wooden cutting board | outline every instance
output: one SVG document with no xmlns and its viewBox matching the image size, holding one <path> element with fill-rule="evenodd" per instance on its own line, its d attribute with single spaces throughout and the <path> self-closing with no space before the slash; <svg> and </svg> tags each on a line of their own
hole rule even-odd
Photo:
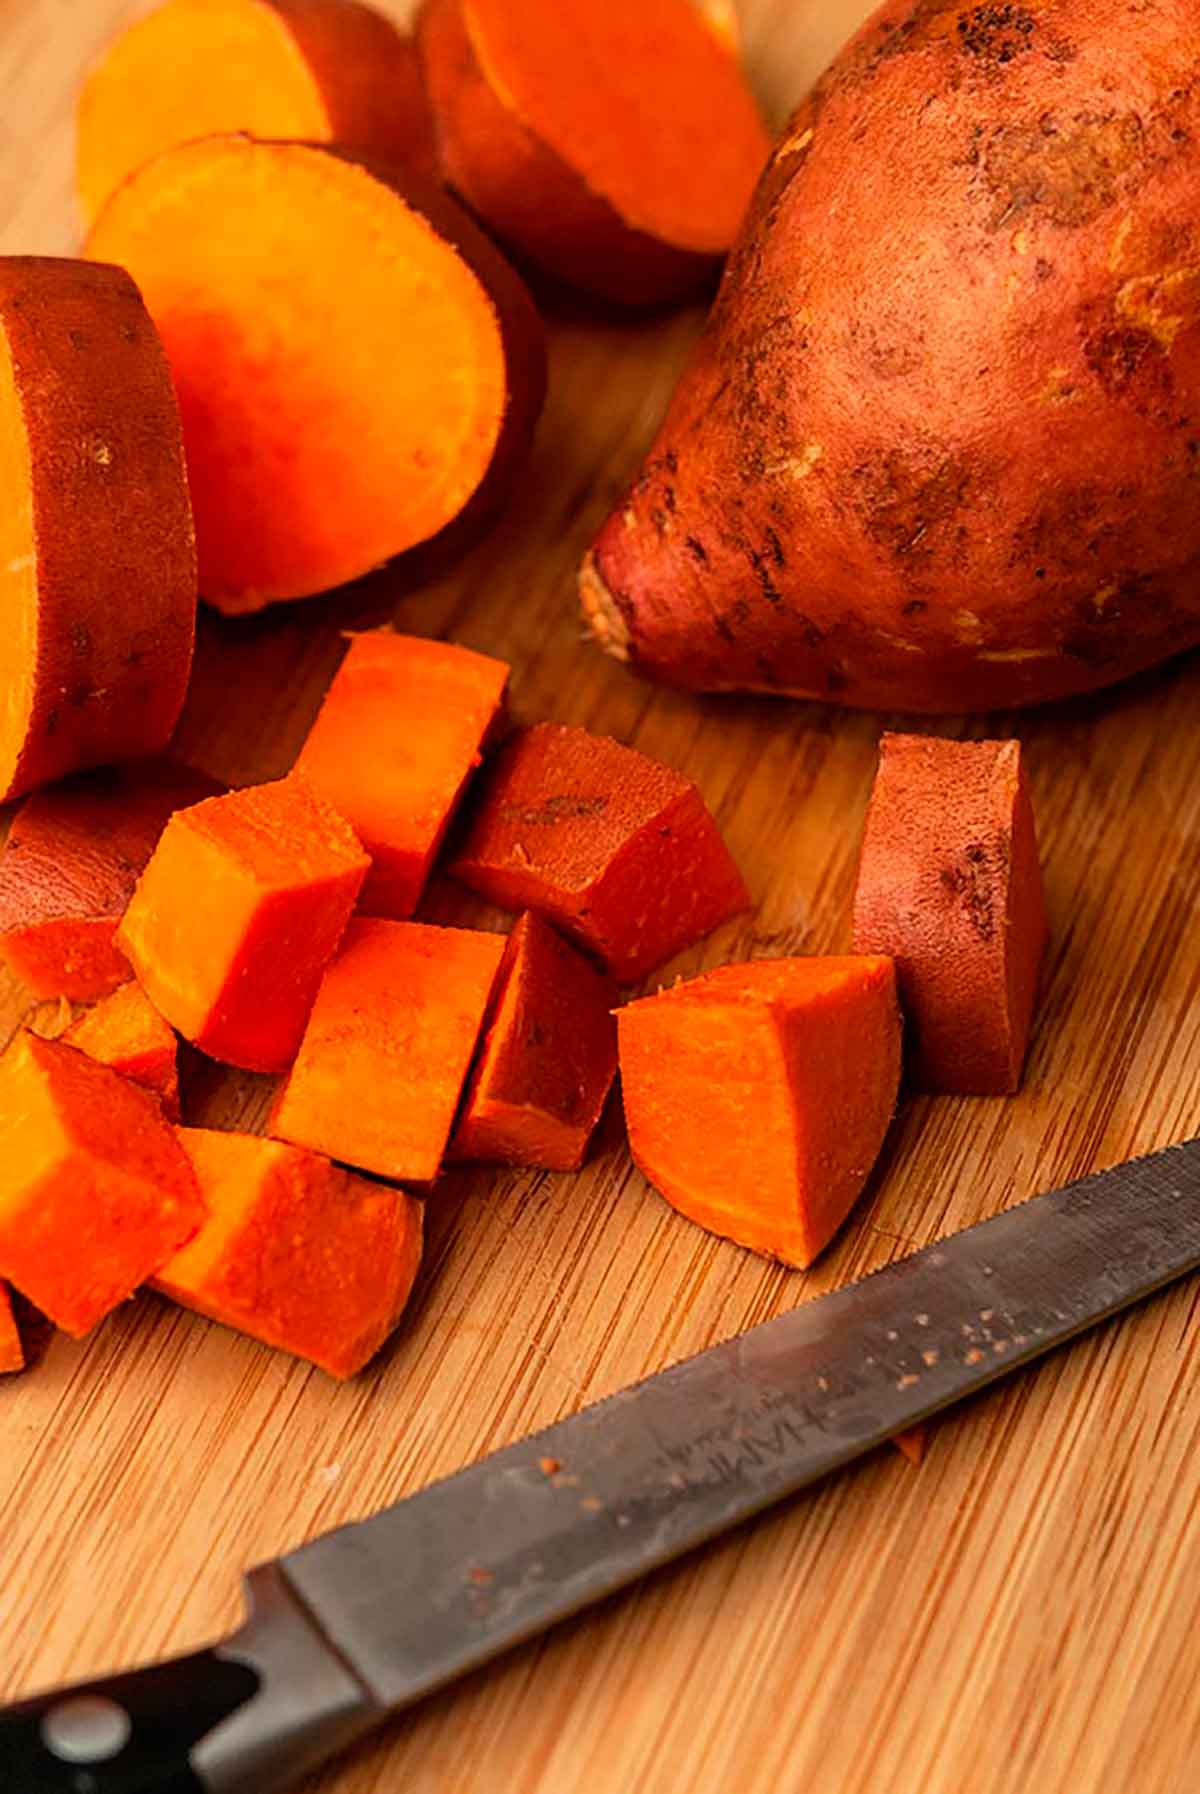
<svg viewBox="0 0 1200 1794">
<path fill-rule="evenodd" d="M 10 1695 L 205 1641 L 235 1621 L 240 1568 L 389 1501 L 650 1371 L 1055 1183 L 1200 1131 L 1200 664 L 1192 659 L 1103 696 L 969 729 L 1021 732 L 1031 760 L 1054 932 L 1044 999 L 1024 1090 L 1014 1101 L 910 1101 L 877 1177 L 834 1250 L 807 1276 L 772 1267 L 676 1218 L 631 1169 L 615 1115 L 581 1176 L 451 1174 L 429 1199 L 431 1247 L 418 1298 L 394 1347 L 349 1388 L 148 1297 L 129 1305 L 84 1344 L 56 1340 L 36 1373 L 0 1385 L 0 1693 Z M 1184 1794 L 1200 1774 L 1200 1375 L 1200 1284 L 1179 1287 L 940 1424 L 921 1470 L 889 1451 L 430 1704 L 310 1787 L 336 1794 L 778 1794 Z M 206 618 L 183 746 L 217 774 L 247 782 L 286 770 L 338 659 L 338 626 L 388 617 L 511 659 L 518 715 L 567 719 L 613 733 L 693 774 L 717 813 L 760 906 L 679 964 L 844 946 L 859 829 L 883 718 L 767 701 L 701 701 L 649 688 L 583 644 L 572 592 L 578 554 L 635 466 L 698 324 L 697 311 L 637 321 L 559 305 L 552 318 L 552 396 L 525 479 L 500 529 L 450 576 L 382 575 L 349 594 L 231 627 Z M 72 91 L 93 48 L 138 8 L 119 0 L 6 0 L 0 15 L 0 249 L 63 252 L 75 243 L 69 182 Z M 757 81 L 776 118 L 864 10 L 862 0 L 746 0 L 746 40 Z M 192 1113 L 219 1125 L 254 1125 L 264 1113 L 266 1083 L 191 1064 Z M 26 1009 L 13 987 L 0 1008 L 6 1032 Z M 439 914 L 464 914 L 446 891 Z"/>
</svg>

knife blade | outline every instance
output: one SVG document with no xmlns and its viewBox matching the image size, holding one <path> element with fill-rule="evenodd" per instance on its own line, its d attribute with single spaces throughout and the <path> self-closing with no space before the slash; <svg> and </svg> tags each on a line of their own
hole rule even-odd
<svg viewBox="0 0 1200 1794">
<path fill-rule="evenodd" d="M 1200 1265 L 1200 1139 L 1142 1158 L 1026 1202 L 640 1382 L 407 1498 L 385 1512 L 312 1541 L 246 1578 L 251 1615 L 234 1637 L 183 1659 L 41 1696 L 0 1713 L 0 1782 L 28 1794 L 273 1794 L 394 1714 L 528 1638 L 682 1555 Z"/>
</svg>

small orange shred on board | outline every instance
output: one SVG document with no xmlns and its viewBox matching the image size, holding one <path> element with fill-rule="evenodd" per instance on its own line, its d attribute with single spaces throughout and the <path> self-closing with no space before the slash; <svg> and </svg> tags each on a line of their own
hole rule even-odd
<svg viewBox="0 0 1200 1794">
<path fill-rule="evenodd" d="M 893 963 L 885 957 L 790 958 L 730 965 L 623 1007 L 617 1014 L 623 1095 L 632 1155 L 648 1179 L 675 1208 L 707 1229 L 793 1266 L 806 1267 L 822 1252 L 847 1218 L 878 1156 L 894 1112 L 901 1068 L 901 1030 Z"/>
<path fill-rule="evenodd" d="M 11 1294 L 6 1284 L 0 1281 L 0 1374 L 15 1373 L 25 1368 L 26 1361 L 22 1342 L 13 1310 Z"/>
<path fill-rule="evenodd" d="M 131 1081 L 153 1091 L 159 1097 L 168 1119 L 178 1121 L 180 1110 L 177 1040 L 174 1032 L 136 982 L 130 981 L 77 1018 L 61 1037 L 69 1044 Z"/>
<path fill-rule="evenodd" d="M 703 287 L 732 245 L 770 151 L 770 139 L 737 58 L 729 7 L 720 0 L 560 0 L 424 0 L 415 27 L 443 175 L 498 236 L 548 272 L 613 302 L 639 304 L 677 298 Z"/>
<path fill-rule="evenodd" d="M 569 1171 L 580 1167 L 615 1077 L 617 1058 L 614 986 L 538 916 L 528 912 L 516 923 L 502 964 L 495 1003 L 452 1142 L 451 1157 Z"/>
<path fill-rule="evenodd" d="M 892 1443 L 913 1465 L 920 1465 L 924 1457 L 928 1441 L 928 1427 L 922 1424 L 894 1436 Z"/>
<path fill-rule="evenodd" d="M 95 1001 L 133 977 L 128 961 L 115 945 L 116 930 L 137 882 L 172 813 L 222 789 L 202 773 L 163 761 L 85 773 L 34 793 L 16 811 L 0 860 L 0 955 L 13 973 L 39 998 L 67 997 L 80 1002 Z"/>
<path fill-rule="evenodd" d="M 902 1005 L 909 1025 L 912 1072 L 917 1086 L 932 1091 L 983 1095 L 1011 1093 L 1020 1085 L 1048 928 L 1032 807 L 1019 740 L 960 741 L 885 733 L 867 815 L 855 899 L 853 936 L 855 951 L 888 953 L 895 958 Z"/>
<path fill-rule="evenodd" d="M 423 1205 L 405 1192 L 358 1177 L 318 1155 L 273 1140 L 187 1127 L 178 1134 L 194 1168 L 209 1216 L 194 1239 L 162 1267 L 153 1284 L 171 1299 L 268 1344 L 309 1360 L 339 1379 L 353 1376 L 374 1356 L 397 1325 L 415 1280 L 422 1252 Z"/>
<path fill-rule="evenodd" d="M 538 911 L 600 961 L 620 982 L 631 984 L 751 905 L 747 889 L 696 786 L 682 774 L 614 740 L 574 727 L 545 723 L 516 732 L 481 776 L 481 798 L 464 844 L 451 869 L 453 875 L 499 908 Z"/>
<path fill-rule="evenodd" d="M 0 1274 L 66 1333 L 81 1337 L 147 1279 L 196 1232 L 204 1218 L 204 1207 L 192 1168 L 155 1096 L 62 1042 L 45 1041 L 23 1031 L 0 1059 Z"/>
<path fill-rule="evenodd" d="M 256 139 L 330 142 L 425 168 L 433 167 L 432 126 L 414 45 L 383 12 L 354 0 L 168 0 L 114 38 L 92 70 L 78 99 L 76 179 L 82 210 L 90 219 L 114 190 L 138 168 L 174 145 L 231 132 L 243 132 Z"/>
<path fill-rule="evenodd" d="M 322 976 L 353 910 L 370 862 L 348 823 L 299 777 L 227 793 L 174 815 L 137 886 L 117 939 L 154 1005 L 183 1036 L 210 1056 L 245 1069 L 268 1072 L 284 1070 L 296 1053 Z"/>
<path fill-rule="evenodd" d="M 382 631 L 354 636 L 295 766 L 352 824 L 372 862 L 359 904 L 362 913 L 405 920 L 414 913 L 436 854 L 502 705 L 510 669 L 504 663 L 453 644 Z"/>
<path fill-rule="evenodd" d="M 502 935 L 379 919 L 357 918 L 348 926 L 340 951 L 326 972 L 299 1053 L 271 1114 L 272 1135 L 381 1176 L 425 1184 L 438 1174 L 505 947 Z"/>
<path fill-rule="evenodd" d="M 137 281 L 166 348 L 178 391 L 196 527 L 201 595 L 224 612 L 241 613 L 339 586 L 442 532 L 509 477 L 529 445 L 545 391 L 544 330 L 524 284 L 465 211 L 432 181 L 325 145 L 220 136 L 174 148 L 138 170 L 111 197 L 92 226 L 87 254 L 126 266 Z"/>
</svg>

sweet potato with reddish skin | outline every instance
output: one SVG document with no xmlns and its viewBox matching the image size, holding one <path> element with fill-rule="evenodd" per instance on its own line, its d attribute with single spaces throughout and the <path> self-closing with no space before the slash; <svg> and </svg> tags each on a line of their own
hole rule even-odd
<svg viewBox="0 0 1200 1794">
<path fill-rule="evenodd" d="M 299 1054 L 281 1090 L 269 1124 L 272 1135 L 378 1175 L 424 1184 L 437 1177 L 504 950 L 504 936 L 381 919 L 355 918 L 323 980 Z"/>
<path fill-rule="evenodd" d="M 273 1141 L 242 1135 L 187 1128 L 178 1131 L 208 1209 L 207 1219 L 195 1237 L 158 1272 L 153 1285 L 171 1299 L 273 1346 L 307 1359 L 337 1378 L 350 1378 L 372 1359 L 397 1325 L 415 1280 L 422 1251 L 423 1205 L 406 1193 L 353 1175 L 318 1155 Z"/>
<path fill-rule="evenodd" d="M 747 890 L 695 785 L 681 774 L 609 738 L 547 722 L 519 732 L 508 741 L 482 777 L 482 798 L 465 841 L 451 868 L 453 875 L 498 907 L 538 911 L 582 945 L 622 982 L 631 984 L 751 905 Z"/>
<path fill-rule="evenodd" d="M 115 934 L 133 891 L 172 813 L 213 795 L 222 788 L 201 772 L 168 762 L 148 762 L 81 774 L 33 794 L 16 812 L 0 860 L 0 958 L 40 998 L 63 996 L 86 1003 L 107 995 L 133 976 L 128 962 L 115 943 Z"/>
<path fill-rule="evenodd" d="M 500 711 L 509 674 L 506 664 L 454 644 L 380 631 L 353 637 L 295 767 L 353 826 L 372 862 L 359 904 L 364 913 L 404 920 L 413 914 L 451 818 L 480 759 L 482 746 Z"/>
<path fill-rule="evenodd" d="M 177 1040 L 173 1031 L 137 983 L 132 980 L 79 1016 L 61 1037 L 65 1042 L 157 1095 L 169 1120 L 178 1121 L 180 1112 Z"/>
<path fill-rule="evenodd" d="M 710 322 L 632 492 L 600 530 L 583 575 L 584 603 L 604 644 L 655 678 L 699 689 L 757 688 L 877 708 L 948 713 L 1028 704 L 1108 684 L 1200 640 L 1200 512 L 1195 503 L 1195 413 L 1200 401 L 1200 284 L 1190 227 L 1200 201 L 1200 109 L 1194 8 L 1173 0 L 1131 13 L 1122 0 L 1033 0 L 1024 6 L 966 7 L 943 0 L 900 0 L 876 12 L 793 118 L 760 185 Z"/>
<path fill-rule="evenodd" d="M 442 173 L 495 234 L 552 274 L 611 301 L 640 304 L 684 297 L 709 281 L 733 241 L 771 142 L 738 65 L 735 45 L 719 17 L 708 19 L 688 0 L 555 0 L 424 0 L 416 28 Z"/>
<path fill-rule="evenodd" d="M 191 667 L 196 611 L 196 559 L 177 404 L 163 350 L 137 289 L 124 269 L 50 258 L 0 257 L 0 527 L 0 681 L 6 697 L 0 716 L 0 799 L 19 795 L 82 768 L 158 752 L 171 736 L 181 709 Z"/>
<path fill-rule="evenodd" d="M 1039 972 L 1047 938 L 1047 921 L 1032 807 L 1018 740 L 967 742 L 885 734 L 866 822 L 855 898 L 853 936 L 855 951 L 892 954 L 909 1030 L 914 1081 L 931 1091 L 1000 1095 L 1018 1088 L 1033 1015 Z"/>
<path fill-rule="evenodd" d="M 414 45 L 390 18 L 357 0 L 169 0 L 120 34 L 104 51 L 81 90 L 77 124 L 77 185 L 83 212 L 89 220 L 128 175 L 167 149 L 205 137 L 240 131 L 255 138 L 331 142 L 433 171 L 432 124 Z"/>
<path fill-rule="evenodd" d="M 901 1027 L 893 964 L 885 957 L 778 959 L 727 966 L 618 1010 L 621 1080 L 631 1151 L 642 1172 L 671 1205 L 705 1228 L 789 1265 L 806 1267 L 822 1252 L 844 1222 L 874 1165 L 894 1112 L 901 1066 Z"/>
<path fill-rule="evenodd" d="M 109 199 L 92 228 L 87 253 L 119 259 L 137 279 L 165 343 L 179 395 L 196 522 L 202 595 L 222 611 L 241 613 L 347 582 L 492 506 L 529 446 L 545 392 L 543 329 L 523 284 L 463 210 L 430 181 L 330 147 L 225 136 L 173 149 L 138 171 Z"/>
<path fill-rule="evenodd" d="M 172 817 L 138 885 L 119 930 L 118 943 L 154 1005 L 183 1036 L 210 1056 L 245 1069 L 266 1072 L 285 1070 L 299 1047 L 320 982 L 352 913 L 370 863 L 348 822 L 298 776 L 209 799 Z"/>
<path fill-rule="evenodd" d="M 22 1032 L 0 1059 L 0 1274 L 65 1332 L 80 1337 L 150 1277 L 196 1232 L 204 1217 L 204 1207 L 192 1168 L 155 1096 L 69 1046 Z"/>
<path fill-rule="evenodd" d="M 11 1294 L 6 1284 L 0 1281 L 0 1374 L 11 1374 L 23 1369 L 26 1363 L 23 1345 L 13 1310 Z"/>
<path fill-rule="evenodd" d="M 536 915 L 526 912 L 511 933 L 497 984 L 497 996 L 452 1142 L 451 1157 L 569 1171 L 581 1167 L 616 1073 L 615 989 L 605 977 Z"/>
</svg>

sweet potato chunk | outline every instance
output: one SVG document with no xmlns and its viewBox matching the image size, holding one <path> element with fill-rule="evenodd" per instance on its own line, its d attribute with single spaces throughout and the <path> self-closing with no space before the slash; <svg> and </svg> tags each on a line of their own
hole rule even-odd
<svg viewBox="0 0 1200 1794">
<path fill-rule="evenodd" d="M 901 1000 L 911 1032 L 912 1068 L 917 1084 L 933 1091 L 982 1094 L 1011 1093 L 1020 1082 L 1048 930 L 1032 808 L 1017 740 L 968 742 L 885 734 L 866 823 L 854 909 L 854 950 L 894 956 Z"/>
<path fill-rule="evenodd" d="M 615 991 L 606 978 L 534 913 L 525 913 L 511 934 L 497 985 L 498 996 L 452 1142 L 454 1158 L 568 1170 L 580 1167 L 616 1073 Z"/>
<path fill-rule="evenodd" d="M 841 1227 L 872 1169 L 894 1112 L 901 1065 L 901 1029 L 893 964 L 884 957 L 792 958 L 726 966 L 618 1010 L 620 1064 L 631 1151 L 646 1177 L 675 1208 L 708 1229 L 795 1267 L 810 1265 Z"/>
<path fill-rule="evenodd" d="M 196 614 L 196 557 L 177 403 L 165 356 L 141 297 L 124 269 L 62 259 L 0 257 L 0 610 L 5 621 L 0 636 L 0 801 L 84 768 L 159 752 L 171 736 L 181 709 L 190 671 Z"/>
<path fill-rule="evenodd" d="M 520 732 L 507 743 L 485 775 L 482 802 L 452 873 L 500 908 L 537 910 L 593 954 L 621 983 L 633 983 L 749 905 L 747 890 L 695 785 L 681 774 L 613 740 L 579 729 L 546 722 Z"/>
<path fill-rule="evenodd" d="M 347 818 L 373 861 L 359 902 L 363 913 L 405 920 L 413 914 L 452 815 L 479 760 L 482 744 L 501 706 L 509 669 L 501 662 L 452 644 L 385 632 L 354 636 L 297 762 L 297 770 Z"/>
<path fill-rule="evenodd" d="M 690 0 L 469 0 L 424 0 L 417 22 L 418 45 L 432 104 L 442 173 L 494 232 L 548 272 L 609 300 L 637 304 L 675 299 L 706 285 L 733 241 L 771 146 L 729 34 Z"/>
<path fill-rule="evenodd" d="M 246 1069 L 268 1072 L 285 1069 L 298 1048 L 320 980 L 351 915 L 369 863 L 349 824 L 300 777 L 228 793 L 178 813 L 170 821 L 127 909 L 117 940 L 154 1005 L 181 1034 L 211 1056 Z"/>
<path fill-rule="evenodd" d="M 459 206 L 431 182 L 312 143 L 265 143 L 228 135 L 180 146 L 141 168 L 112 195 L 92 227 L 87 253 L 128 266 L 163 337 L 178 391 L 197 532 L 201 594 L 224 612 L 242 612 L 339 586 L 441 532 L 503 482 L 529 445 L 544 393 L 544 331 L 522 282 Z"/>
<path fill-rule="evenodd" d="M 232 131 L 260 139 L 333 142 L 393 160 L 432 167 L 432 127 L 413 42 L 379 11 L 356 0 L 169 0 L 119 34 L 96 64 L 82 90 L 78 106 L 77 184 L 82 210 L 90 219 L 113 191 L 138 168 L 172 146 Z"/>
<path fill-rule="evenodd" d="M 40 998 L 64 996 L 79 1002 L 95 1001 L 131 979 L 131 967 L 114 942 L 117 925 L 171 814 L 214 794 L 221 787 L 201 773 L 166 762 L 152 762 L 83 774 L 31 795 L 15 814 L 0 861 L 0 958 Z"/>
<path fill-rule="evenodd" d="M 426 1184 L 437 1176 L 505 947 L 503 935 L 356 917 L 347 930 L 341 949 L 324 976 L 300 1050 L 272 1114 L 272 1135 L 382 1176 Z"/>
<path fill-rule="evenodd" d="M 169 1120 L 179 1119 L 179 1087 L 177 1041 L 174 1032 L 136 982 L 130 981 L 79 1017 L 62 1037 L 65 1042 L 157 1095 Z"/>
<path fill-rule="evenodd" d="M 157 1288 L 177 1302 L 266 1343 L 307 1359 L 339 1379 L 351 1377 L 375 1355 L 397 1324 L 412 1287 L 421 1258 L 423 1207 L 407 1193 L 352 1175 L 321 1156 L 270 1140 L 198 1129 L 180 1129 L 179 1138 L 192 1163 L 209 1216 L 194 1239 L 162 1267 L 154 1281 Z"/>
<path fill-rule="evenodd" d="M 7 1285 L 0 1281 L 0 1374 L 14 1373 L 25 1368 L 24 1348 L 13 1311 L 11 1295 Z"/>
<path fill-rule="evenodd" d="M 0 1060 L 0 1274 L 64 1331 L 81 1336 L 145 1281 L 196 1232 L 204 1217 L 204 1207 L 191 1166 L 154 1096 L 73 1048 L 22 1032 Z"/>
</svg>

